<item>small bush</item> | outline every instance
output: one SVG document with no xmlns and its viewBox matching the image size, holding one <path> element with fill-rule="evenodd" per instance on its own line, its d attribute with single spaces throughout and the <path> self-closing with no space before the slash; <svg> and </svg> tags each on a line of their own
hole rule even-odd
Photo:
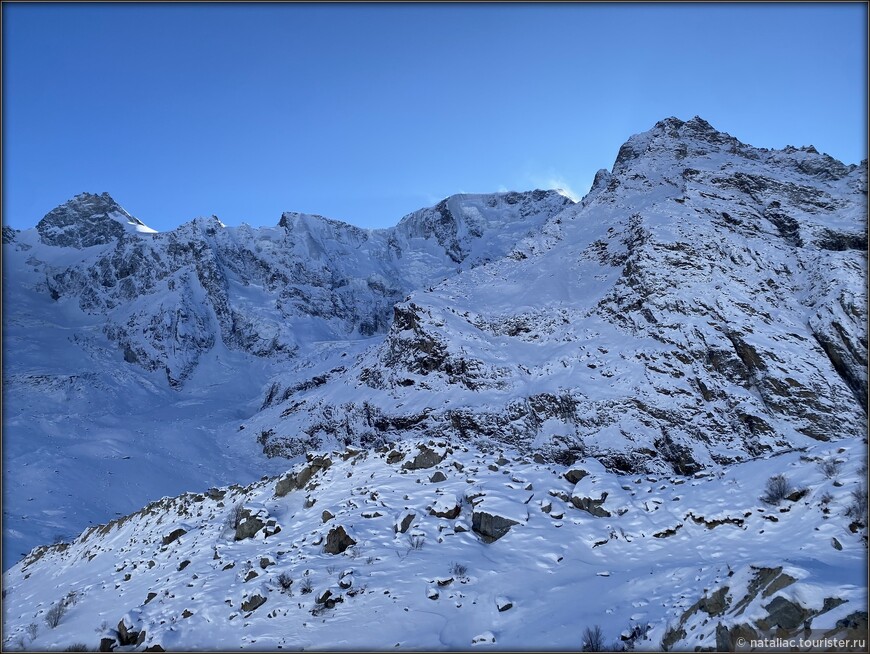
<svg viewBox="0 0 870 654">
<path fill-rule="evenodd" d="M 589 652 L 599 652 L 604 651 L 605 645 L 604 636 L 600 626 L 596 624 L 594 627 L 585 627 L 583 634 L 582 651 Z"/>
<path fill-rule="evenodd" d="M 826 478 L 832 479 L 838 476 L 842 469 L 842 462 L 832 458 L 823 460 L 819 465 L 819 468 Z"/>
<path fill-rule="evenodd" d="M 68 646 L 64 651 L 73 652 L 80 652 L 84 651 L 85 652 L 90 651 L 87 645 L 80 643 L 75 643 Z"/>
<path fill-rule="evenodd" d="M 307 571 L 304 575 L 300 584 L 300 592 L 303 594 L 307 594 L 313 592 L 313 583 Z"/>
<path fill-rule="evenodd" d="M 418 534 L 414 534 L 409 536 L 408 540 L 411 550 L 421 550 L 425 541 L 425 537 Z"/>
<path fill-rule="evenodd" d="M 66 612 L 67 606 L 63 600 L 53 605 L 47 612 L 44 620 L 49 628 L 54 628 L 58 626 L 62 618 Z"/>
<path fill-rule="evenodd" d="M 466 565 L 455 562 L 451 564 L 451 565 L 449 570 L 450 574 L 459 579 L 462 579 L 466 577 L 468 570 Z"/>
<path fill-rule="evenodd" d="M 832 500 L 833 502 L 834 496 L 829 492 L 825 492 L 820 498 L 820 505 L 827 506 Z"/>
<path fill-rule="evenodd" d="M 760 499 L 766 503 L 773 505 L 777 505 L 793 491 L 790 483 L 784 474 L 778 474 L 771 477 L 767 480 L 764 496 Z"/>
<path fill-rule="evenodd" d="M 38 626 L 34 623 L 30 623 L 26 629 L 27 634 L 31 640 L 35 640 L 38 634 Z"/>
<path fill-rule="evenodd" d="M 225 522 L 225 527 L 234 531 L 239 527 L 243 516 L 244 507 L 242 503 L 237 503 L 230 509 Z"/>
<path fill-rule="evenodd" d="M 866 485 L 862 485 L 851 491 L 852 501 L 846 511 L 847 516 L 864 525 L 867 525 L 868 498 Z"/>
<path fill-rule="evenodd" d="M 278 576 L 277 580 L 280 587 L 283 591 L 289 591 L 293 583 L 293 580 L 289 574 L 285 572 L 283 572 Z"/>
</svg>

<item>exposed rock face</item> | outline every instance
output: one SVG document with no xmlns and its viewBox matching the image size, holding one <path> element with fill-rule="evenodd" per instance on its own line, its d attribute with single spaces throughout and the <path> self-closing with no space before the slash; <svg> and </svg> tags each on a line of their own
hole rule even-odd
<svg viewBox="0 0 870 654">
<path fill-rule="evenodd" d="M 603 492 L 598 498 L 584 497 L 575 495 L 571 497 L 571 502 L 576 508 L 587 512 L 596 517 L 610 517 L 611 513 L 602 507 L 607 497 L 607 493 Z"/>
</svg>

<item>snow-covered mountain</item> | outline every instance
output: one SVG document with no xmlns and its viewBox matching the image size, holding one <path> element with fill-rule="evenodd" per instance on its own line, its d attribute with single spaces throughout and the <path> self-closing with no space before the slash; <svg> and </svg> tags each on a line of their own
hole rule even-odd
<svg viewBox="0 0 870 654">
<path fill-rule="evenodd" d="M 769 150 L 751 147 L 705 123 L 670 118 L 629 139 L 580 204 L 546 191 L 453 197 L 406 217 L 391 230 L 363 230 L 318 216 L 285 213 L 276 228 L 224 227 L 217 218 L 197 219 L 169 233 L 154 233 L 106 196 L 81 195 L 48 214 L 33 231 L 4 230 L 4 567 L 33 545 L 62 535 L 62 543 L 37 549 L 4 574 L 4 642 L 7 647 L 62 648 L 79 641 L 93 647 L 229 648 L 581 648 L 584 626 L 601 625 L 606 639 L 641 648 L 733 647 L 736 639 L 777 627 L 790 635 L 807 621 L 830 636 L 866 631 L 867 164 L 844 165 L 810 147 Z M 766 482 L 782 473 L 782 497 L 771 498 Z"/>
<path fill-rule="evenodd" d="M 285 213 L 275 228 L 224 227 L 217 218 L 198 218 L 168 233 L 154 233 L 107 195 L 82 194 L 47 214 L 33 230 L 4 229 L 4 471 L 9 487 L 42 490 L 10 493 L 4 505 L 4 568 L 38 544 L 73 535 L 89 523 L 128 513 L 155 497 L 203 485 L 250 481 L 280 468 L 261 461 L 262 444 L 238 432 L 240 422 L 259 409 L 275 374 L 326 343 L 357 342 L 381 336 L 388 330 L 393 305 L 412 291 L 499 257 L 572 202 L 554 191 L 454 196 L 403 218 L 395 228 L 369 231 L 317 216 Z"/>
<path fill-rule="evenodd" d="M 866 294 L 866 166 L 845 166 L 811 148 L 771 151 L 748 147 L 697 118 L 690 121 L 666 120 L 622 146 L 612 172 L 601 170 L 585 199 L 550 220 L 540 233 L 521 242 L 507 257 L 450 279 L 432 289 L 420 289 L 396 306 L 387 339 L 359 355 L 325 383 L 297 384 L 252 424 L 278 450 L 303 437 L 308 446 L 368 443 L 406 433 L 513 444 L 519 448 L 597 457 L 614 471 L 694 473 L 700 469 L 843 437 L 861 437 L 865 432 L 867 387 Z M 313 370 L 311 380 L 324 379 L 322 370 Z"/>
</svg>

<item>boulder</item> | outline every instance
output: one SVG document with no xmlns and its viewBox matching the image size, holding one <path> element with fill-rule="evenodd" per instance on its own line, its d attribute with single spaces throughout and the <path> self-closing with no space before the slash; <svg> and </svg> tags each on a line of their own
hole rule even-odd
<svg viewBox="0 0 870 654">
<path fill-rule="evenodd" d="M 429 482 L 436 483 L 444 481 L 447 479 L 446 475 L 442 471 L 438 470 L 430 477 Z"/>
<path fill-rule="evenodd" d="M 292 491 L 298 489 L 296 473 L 290 472 L 281 477 L 277 483 L 274 493 L 276 497 L 283 497 Z"/>
<path fill-rule="evenodd" d="M 163 545 L 167 545 L 173 542 L 183 535 L 187 533 L 186 529 L 181 528 L 177 528 L 167 535 L 163 537 L 162 542 Z"/>
<path fill-rule="evenodd" d="M 572 505 L 576 508 L 587 512 L 596 517 L 610 517 L 611 513 L 602 507 L 609 493 L 603 491 L 598 499 L 590 497 L 573 496 L 570 498 Z"/>
<path fill-rule="evenodd" d="M 266 598 L 259 594 L 255 594 L 242 602 L 241 607 L 242 611 L 247 612 L 253 611 L 260 607 L 266 602 Z"/>
<path fill-rule="evenodd" d="M 433 467 L 445 459 L 446 453 L 440 453 L 430 448 L 426 444 L 419 445 L 418 453 L 414 459 L 405 462 L 402 466 L 403 469 L 410 470 L 424 469 Z"/>
<path fill-rule="evenodd" d="M 140 645 L 144 642 L 146 635 L 145 630 L 137 631 L 128 615 L 119 621 L 117 630 L 119 646 Z"/>
<path fill-rule="evenodd" d="M 589 474 L 587 471 L 577 468 L 572 468 L 563 474 L 563 476 L 569 483 L 575 484 L 585 477 Z"/>
<path fill-rule="evenodd" d="M 265 521 L 261 519 L 259 515 L 255 515 L 250 509 L 243 509 L 241 518 L 235 533 L 234 540 L 238 541 L 253 537 L 261 529 L 265 526 Z"/>
<path fill-rule="evenodd" d="M 452 520 L 458 518 L 461 512 L 461 507 L 454 497 L 453 499 L 447 500 L 439 499 L 433 506 L 429 507 L 429 513 L 433 516 Z"/>
<path fill-rule="evenodd" d="M 412 512 L 406 511 L 397 518 L 394 528 L 397 533 L 406 533 L 416 517 L 416 514 Z"/>
<path fill-rule="evenodd" d="M 343 552 L 349 547 L 355 545 L 357 541 L 348 534 L 343 526 L 340 525 L 330 530 L 327 536 L 324 551 L 331 554 L 338 554 Z"/>
<path fill-rule="evenodd" d="M 514 520 L 483 510 L 479 510 L 475 509 L 472 514 L 472 530 L 478 534 L 486 542 L 493 542 L 506 535 L 512 526 L 520 523 Z"/>
</svg>

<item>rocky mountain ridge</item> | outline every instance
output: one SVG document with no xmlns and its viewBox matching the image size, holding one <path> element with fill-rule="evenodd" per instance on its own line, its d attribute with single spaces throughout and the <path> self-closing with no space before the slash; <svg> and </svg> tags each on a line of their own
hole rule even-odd
<svg viewBox="0 0 870 654">
<path fill-rule="evenodd" d="M 58 301 L 74 301 L 85 313 L 106 315 L 105 333 L 123 353 L 126 361 L 150 370 L 163 369 L 171 386 L 180 386 L 219 338 L 225 346 L 258 356 L 289 357 L 310 340 L 369 337 L 387 330 L 392 305 L 413 290 L 505 254 L 515 243 L 572 202 L 554 191 L 534 192 L 455 196 L 405 217 L 396 227 L 383 230 L 365 230 L 319 216 L 285 212 L 276 228 L 225 227 L 216 217 L 198 218 L 168 233 L 156 233 L 124 210 L 108 195 L 82 194 L 50 212 L 37 225 L 38 240 L 9 233 L 11 251 L 18 242 L 28 249 L 27 266 L 39 268 L 44 278 L 38 288 Z M 69 248 L 62 257 L 52 248 Z"/>
<path fill-rule="evenodd" d="M 587 197 L 550 220 L 539 234 L 523 241 L 505 258 L 418 292 L 396 305 L 387 339 L 365 351 L 326 383 L 289 385 L 279 404 L 250 422 L 275 451 L 296 452 L 320 444 L 371 443 L 403 433 L 500 443 L 567 456 L 594 455 L 622 472 L 671 470 L 683 474 L 830 439 L 864 435 L 866 416 L 866 166 L 846 166 L 810 148 L 772 151 L 748 146 L 697 118 L 687 122 L 669 118 L 622 146 L 612 171 L 600 171 Z"/>
</svg>

